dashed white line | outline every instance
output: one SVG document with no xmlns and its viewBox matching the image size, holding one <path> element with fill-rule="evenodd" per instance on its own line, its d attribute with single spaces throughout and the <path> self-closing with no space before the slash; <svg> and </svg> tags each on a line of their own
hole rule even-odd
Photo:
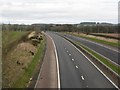
<svg viewBox="0 0 120 90">
<path fill-rule="evenodd" d="M 70 54 L 69 54 L 70 56 L 72 55 Z"/>
<path fill-rule="evenodd" d="M 78 68 L 78 66 L 75 67 Z"/>
<path fill-rule="evenodd" d="M 67 50 L 67 52 L 68 52 L 68 51 Z"/>
<path fill-rule="evenodd" d="M 66 48 L 65 47 L 65 49 L 66 49 Z"/>
<path fill-rule="evenodd" d="M 84 46 L 96 53 L 108 60 L 114 64 L 118 66 L 119 66 L 119 64 L 111 60 L 105 56 L 92 49 L 88 48 L 90 47 Z M 82 45 L 83 45 L 83 44 L 82 43 Z"/>
<path fill-rule="evenodd" d="M 81 76 L 82 80 L 84 80 L 84 78 L 85 77 Z"/>
<path fill-rule="evenodd" d="M 87 60 L 88 58 L 88 60 L 98 71 L 110 81 L 118 90 L 120 88 L 115 84 L 112 82 L 112 80 L 107 77 L 95 64 L 84 54 L 83 53 L 84 52 L 82 52 L 76 47 L 68 41 L 71 45 L 77 49 L 81 54 L 83 54 L 83 57 L 84 55 Z"/>
<path fill-rule="evenodd" d="M 76 47 L 68 41 L 65 39 L 63 40 L 66 40 L 68 42 L 74 47 L 82 54 L 83 54 L 83 57 L 84 55 L 87 60 L 88 58 L 88 60 L 100 73 L 105 77 L 118 89 L 120 88 L 116 85 L 116 84 L 112 82 L 112 80 L 107 77 L 95 64 L 84 54 Z"/>
<path fill-rule="evenodd" d="M 74 59 L 71 60 L 74 61 Z"/>
</svg>

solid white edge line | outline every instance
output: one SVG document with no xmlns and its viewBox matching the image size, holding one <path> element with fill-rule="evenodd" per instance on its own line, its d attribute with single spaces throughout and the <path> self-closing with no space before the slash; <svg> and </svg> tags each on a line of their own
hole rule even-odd
<svg viewBox="0 0 120 90">
<path fill-rule="evenodd" d="M 87 46 L 84 47 L 86 47 L 91 50 L 95 52 L 101 56 L 108 60 L 112 63 L 118 66 L 119 68 L 120 66 L 120 65 L 110 59 L 103 55 L 94 50 L 91 49 Z M 85 41 L 87 41 L 98 45 L 104 47 L 104 46 L 103 44 L 103 46 L 98 44 L 98 43 L 93 42 L 88 40 Z M 105 47 L 105 48 L 110 49 L 108 47 Z M 115 50 L 109 49 L 111 50 L 113 51 Z M 118 52 L 116 51 L 118 53 L 120 53 L 118 50 Z M 80 39 L 82 39 L 81 37 Z M 69 37 L 68 36 L 68 38 L 69 38 Z M 78 36 L 78 38 L 79 38 L 79 37 Z M 84 39 L 83 38 L 83 40 L 84 40 Z M 84 46 L 83 44 L 82 45 Z"/>
<path fill-rule="evenodd" d="M 111 60 L 105 56 L 99 53 L 94 50 L 90 49 L 89 47 L 85 46 L 86 47 L 94 52 L 108 60 L 112 63 L 118 66 L 119 68 L 120 66 L 120 65 L 115 62 Z M 83 44 L 82 43 L 82 45 L 83 45 Z"/>
<path fill-rule="evenodd" d="M 45 34 L 49 37 L 50 37 L 53 43 L 55 49 L 55 53 L 57 65 L 57 69 L 58 73 L 57 71 L 58 81 L 58 89 L 60 89 L 60 77 L 59 66 L 58 57 L 55 44 L 53 40 L 50 36 L 51 35 Z"/>
<path fill-rule="evenodd" d="M 84 54 L 76 47 L 71 43 L 65 39 L 64 38 L 62 38 L 68 42 L 80 52 L 85 58 L 89 60 L 92 65 L 102 74 L 104 74 L 102 75 L 108 79 L 108 81 L 109 81 L 118 89 L 120 88 L 112 82 L 100 69 L 86 56 L 84 55 L 86 54 Z"/>
<path fill-rule="evenodd" d="M 119 76 L 118 73 L 117 73 L 114 71 L 109 67 L 102 62 L 96 57 L 87 51 L 83 48 L 83 49 L 91 55 L 101 63 L 104 65 L 113 72 L 117 75 Z M 115 63 L 112 64 L 117 65 L 117 67 L 120 67 L 120 65 L 118 65 Z M 96 52 L 99 56 L 100 54 Z M 103 56 L 106 60 L 107 58 Z M 87 48 L 89 47 L 84 46 Z M 93 49 L 88 48 L 91 50 Z M 112 63 L 113 62 L 109 61 L 110 62 Z M 94 52 L 94 51 L 93 50 L 93 52 Z M 101 54 L 101 56 L 102 56 L 102 55 Z M 108 60 L 109 60 L 109 59 L 108 58 Z"/>
<path fill-rule="evenodd" d="M 78 37 L 79 38 L 84 40 L 98 45 L 106 48 L 116 52 L 120 53 L 118 50 L 115 50 L 111 48 L 104 45 L 100 44 L 96 42 L 90 41 L 89 40 Z"/>
</svg>

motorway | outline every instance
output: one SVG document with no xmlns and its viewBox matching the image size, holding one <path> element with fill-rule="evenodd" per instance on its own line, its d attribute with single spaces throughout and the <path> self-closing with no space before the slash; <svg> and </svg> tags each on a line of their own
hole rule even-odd
<svg viewBox="0 0 120 90">
<path fill-rule="evenodd" d="M 60 87 L 63 88 L 115 88 L 115 86 L 100 72 L 90 61 L 83 53 L 77 50 L 77 48 L 76 48 L 70 43 L 58 35 L 52 32 L 45 32 L 49 35 L 51 36 L 54 41 L 56 46 L 58 58 L 59 65 L 60 81 Z"/>
<path fill-rule="evenodd" d="M 64 36 L 72 40 L 79 42 L 85 46 L 86 46 L 100 55 L 104 57 L 109 60 L 118 65 L 120 65 L 120 61 L 118 59 L 119 54 L 120 56 L 120 52 L 117 51 L 106 47 L 106 46 L 93 42 L 79 37 L 66 34 Z"/>
</svg>

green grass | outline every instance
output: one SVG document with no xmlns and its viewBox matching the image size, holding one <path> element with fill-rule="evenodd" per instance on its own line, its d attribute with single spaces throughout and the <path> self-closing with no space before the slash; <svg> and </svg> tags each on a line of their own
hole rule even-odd
<svg viewBox="0 0 120 90">
<path fill-rule="evenodd" d="M 44 53 L 45 47 L 45 42 L 46 42 L 45 38 L 44 38 L 41 43 L 36 54 L 35 55 L 32 61 L 29 65 L 27 69 L 25 71 L 23 75 L 17 80 L 13 86 L 13 88 L 25 88 L 26 87 L 28 83 L 30 78 L 32 77 L 34 72 L 37 67 L 36 67 L 42 59 Z"/>
<path fill-rule="evenodd" d="M 80 46 L 86 50 L 95 57 L 106 65 L 114 71 L 119 75 L 120 75 L 120 68 L 117 68 L 119 67 L 113 64 L 103 57 L 93 51 L 86 47 L 82 45 L 78 42 L 75 43 Z"/>
<path fill-rule="evenodd" d="M 120 42 L 114 43 L 116 42 L 110 42 L 103 40 L 98 39 L 85 36 L 73 34 L 70 34 L 76 36 L 90 40 L 96 42 L 108 45 L 115 47 L 120 47 Z"/>
<path fill-rule="evenodd" d="M 2 31 L 0 29 L 0 47 L 2 47 Z"/>
<path fill-rule="evenodd" d="M 2 42 L 3 48 L 7 48 L 8 45 L 9 47 L 9 45 L 17 40 L 18 40 L 24 35 L 28 33 L 27 31 L 21 31 L 23 32 L 17 31 L 13 31 L 3 30 L 2 33 Z"/>
</svg>

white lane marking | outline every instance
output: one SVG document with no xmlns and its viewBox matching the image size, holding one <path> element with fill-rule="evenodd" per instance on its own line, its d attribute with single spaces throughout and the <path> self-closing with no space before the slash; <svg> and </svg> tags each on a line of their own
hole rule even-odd
<svg viewBox="0 0 120 90">
<path fill-rule="evenodd" d="M 87 85 L 86 87 L 88 87 Z"/>
<path fill-rule="evenodd" d="M 83 76 L 81 76 L 82 80 L 85 80 Z"/>
<path fill-rule="evenodd" d="M 71 60 L 74 61 L 74 59 Z"/>
<path fill-rule="evenodd" d="M 119 50 L 116 50 L 101 44 L 98 43 L 97 42 L 90 41 L 85 39 L 81 38 L 80 39 L 83 39 L 84 40 L 98 45 L 114 51 L 113 51 L 118 52 L 120 53 Z M 78 37 L 79 38 L 79 37 Z"/>
<path fill-rule="evenodd" d="M 69 54 L 70 56 L 72 55 L 70 54 Z"/>
<path fill-rule="evenodd" d="M 118 86 L 113 83 L 115 82 L 111 82 L 113 81 L 109 79 L 97 66 L 86 56 L 84 55 L 86 54 L 84 54 L 76 47 L 71 43 L 64 38 L 63 39 L 68 42 L 74 47 L 87 59 L 88 59 L 89 62 L 99 71 L 102 75 L 108 79 L 108 81 L 109 81 L 118 89 L 120 88 Z"/>
<path fill-rule="evenodd" d="M 86 46 L 85 47 L 91 50 L 101 56 L 108 60 L 119 67 L 120 65 L 110 59 L 103 55 L 90 48 Z M 83 45 L 83 44 L 82 43 L 82 45 Z"/>
<path fill-rule="evenodd" d="M 105 56 L 106 55 L 103 55 L 92 49 L 87 46 L 86 47 L 83 43 L 82 45 L 84 46 L 96 53 L 101 56 L 108 60 L 112 63 L 118 66 L 119 68 L 120 66 L 117 62 L 113 61 Z M 119 50 L 118 53 L 120 53 Z M 112 71 L 114 72 L 113 69 Z M 91 42 L 91 41 L 90 40 L 90 42 Z M 94 42 L 93 41 L 93 43 L 94 43 Z"/>
<path fill-rule="evenodd" d="M 66 49 L 66 48 L 65 47 L 65 49 Z"/>
<path fill-rule="evenodd" d="M 50 37 L 53 43 L 55 49 L 55 53 L 57 65 L 57 69 L 58 81 L 58 90 L 60 90 L 60 75 L 59 66 L 58 57 L 55 44 L 53 39 L 51 38 L 52 37 L 47 34 L 46 35 L 48 35 Z"/>
<path fill-rule="evenodd" d="M 68 51 L 67 50 L 67 52 L 68 52 Z"/>
<path fill-rule="evenodd" d="M 75 67 L 78 68 L 78 66 Z"/>
</svg>

